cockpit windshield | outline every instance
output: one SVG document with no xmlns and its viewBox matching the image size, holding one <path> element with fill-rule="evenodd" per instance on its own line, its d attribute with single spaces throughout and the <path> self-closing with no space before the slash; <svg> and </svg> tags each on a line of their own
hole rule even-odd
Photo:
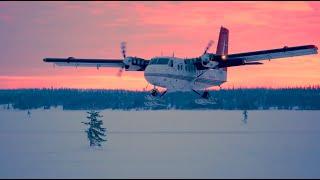
<svg viewBox="0 0 320 180">
<path fill-rule="evenodd" d="M 150 60 L 149 64 L 156 64 L 158 59 L 154 58 Z"/>
<path fill-rule="evenodd" d="M 169 58 L 155 58 L 151 59 L 149 64 L 166 64 L 164 65 L 168 64 L 169 60 Z"/>
</svg>

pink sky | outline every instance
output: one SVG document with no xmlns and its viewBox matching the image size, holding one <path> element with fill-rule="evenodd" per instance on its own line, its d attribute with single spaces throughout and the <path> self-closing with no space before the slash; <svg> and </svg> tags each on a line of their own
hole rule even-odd
<svg viewBox="0 0 320 180">
<path fill-rule="evenodd" d="M 141 57 L 147 59 L 161 54 L 170 55 L 174 52 L 177 57 L 196 57 L 200 55 L 210 39 L 217 41 L 219 29 L 222 24 L 230 30 L 229 53 L 233 53 L 278 48 L 285 46 L 295 46 L 309 44 L 314 44 L 319 47 L 320 38 L 319 34 L 320 2 L 0 2 L 0 88 L 31 88 L 54 87 L 121 89 L 141 90 L 148 85 L 141 72 L 125 72 L 121 78 L 115 77 L 117 69 L 106 69 L 58 67 L 53 68 L 52 64 L 47 64 L 41 61 L 45 57 L 67 57 L 71 56 L 86 58 L 121 58 L 120 49 L 120 41 L 127 41 L 128 55 Z M 260 66 L 236 67 L 228 69 L 228 82 L 221 87 L 276 87 L 320 85 L 320 55 L 312 55 L 267 62 Z M 210 51 L 214 52 L 216 43 Z"/>
</svg>

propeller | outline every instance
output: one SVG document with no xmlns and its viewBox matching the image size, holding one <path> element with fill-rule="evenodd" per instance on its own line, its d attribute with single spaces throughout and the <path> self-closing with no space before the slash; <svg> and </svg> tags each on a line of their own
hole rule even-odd
<svg viewBox="0 0 320 180">
<path fill-rule="evenodd" d="M 126 57 L 126 42 L 121 42 L 121 49 L 124 60 Z"/>
<path fill-rule="evenodd" d="M 120 49 L 121 47 L 121 52 L 124 59 L 125 61 L 126 55 L 126 42 L 121 42 Z M 120 68 L 117 74 L 118 77 L 121 77 L 123 72 L 124 67 L 125 69 L 125 65 L 124 62 L 121 68 Z"/>
<path fill-rule="evenodd" d="M 123 71 L 123 67 L 121 67 L 117 73 L 117 76 L 120 77 L 122 76 Z"/>
<path fill-rule="evenodd" d="M 204 52 L 201 56 L 201 60 L 203 65 L 207 65 L 209 63 L 210 59 L 208 54 L 207 53 L 210 48 L 214 42 L 213 40 L 210 40 L 207 45 Z"/>
<path fill-rule="evenodd" d="M 207 53 L 207 52 L 210 48 L 214 42 L 215 41 L 211 40 L 208 42 L 208 44 L 203 54 L 203 55 Z"/>
</svg>

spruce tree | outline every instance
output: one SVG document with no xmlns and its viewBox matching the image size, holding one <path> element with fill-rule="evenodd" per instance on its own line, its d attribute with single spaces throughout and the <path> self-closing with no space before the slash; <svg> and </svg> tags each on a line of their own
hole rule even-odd
<svg viewBox="0 0 320 180">
<path fill-rule="evenodd" d="M 104 117 L 98 113 L 100 112 L 91 110 L 92 111 L 86 112 L 88 113 L 87 120 L 88 118 L 89 122 L 81 122 L 84 124 L 89 126 L 87 130 L 85 132 L 87 133 L 87 137 L 89 141 L 90 145 L 90 147 L 94 146 L 98 146 L 101 147 L 101 143 L 107 141 L 107 140 L 102 138 L 102 137 L 106 137 L 106 128 L 100 127 L 103 125 L 103 121 L 100 118 Z"/>
</svg>

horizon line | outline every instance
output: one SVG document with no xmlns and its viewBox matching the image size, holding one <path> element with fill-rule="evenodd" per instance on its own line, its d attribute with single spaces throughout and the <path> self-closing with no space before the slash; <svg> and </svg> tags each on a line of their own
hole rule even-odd
<svg viewBox="0 0 320 180">
<path fill-rule="evenodd" d="M 143 89 L 141 90 L 137 90 L 118 88 L 114 89 L 102 88 L 77 88 L 59 87 L 60 88 L 53 87 L 49 88 L 47 87 L 39 88 L 35 88 L 29 87 L 31 88 L 14 88 L 10 89 L 4 88 L 0 88 L 0 91 L 4 91 L 5 90 L 9 91 L 12 90 L 12 91 L 19 90 L 89 90 L 116 91 L 122 91 L 141 92 L 149 92 L 150 90 Z M 320 84 L 318 85 L 298 86 L 294 86 L 274 87 L 265 87 L 261 86 L 253 87 L 229 87 L 218 89 L 209 89 L 209 91 L 229 90 L 233 90 L 260 89 L 276 90 L 287 89 L 320 89 Z M 172 91 L 175 92 L 189 92 L 187 91 Z"/>
</svg>

